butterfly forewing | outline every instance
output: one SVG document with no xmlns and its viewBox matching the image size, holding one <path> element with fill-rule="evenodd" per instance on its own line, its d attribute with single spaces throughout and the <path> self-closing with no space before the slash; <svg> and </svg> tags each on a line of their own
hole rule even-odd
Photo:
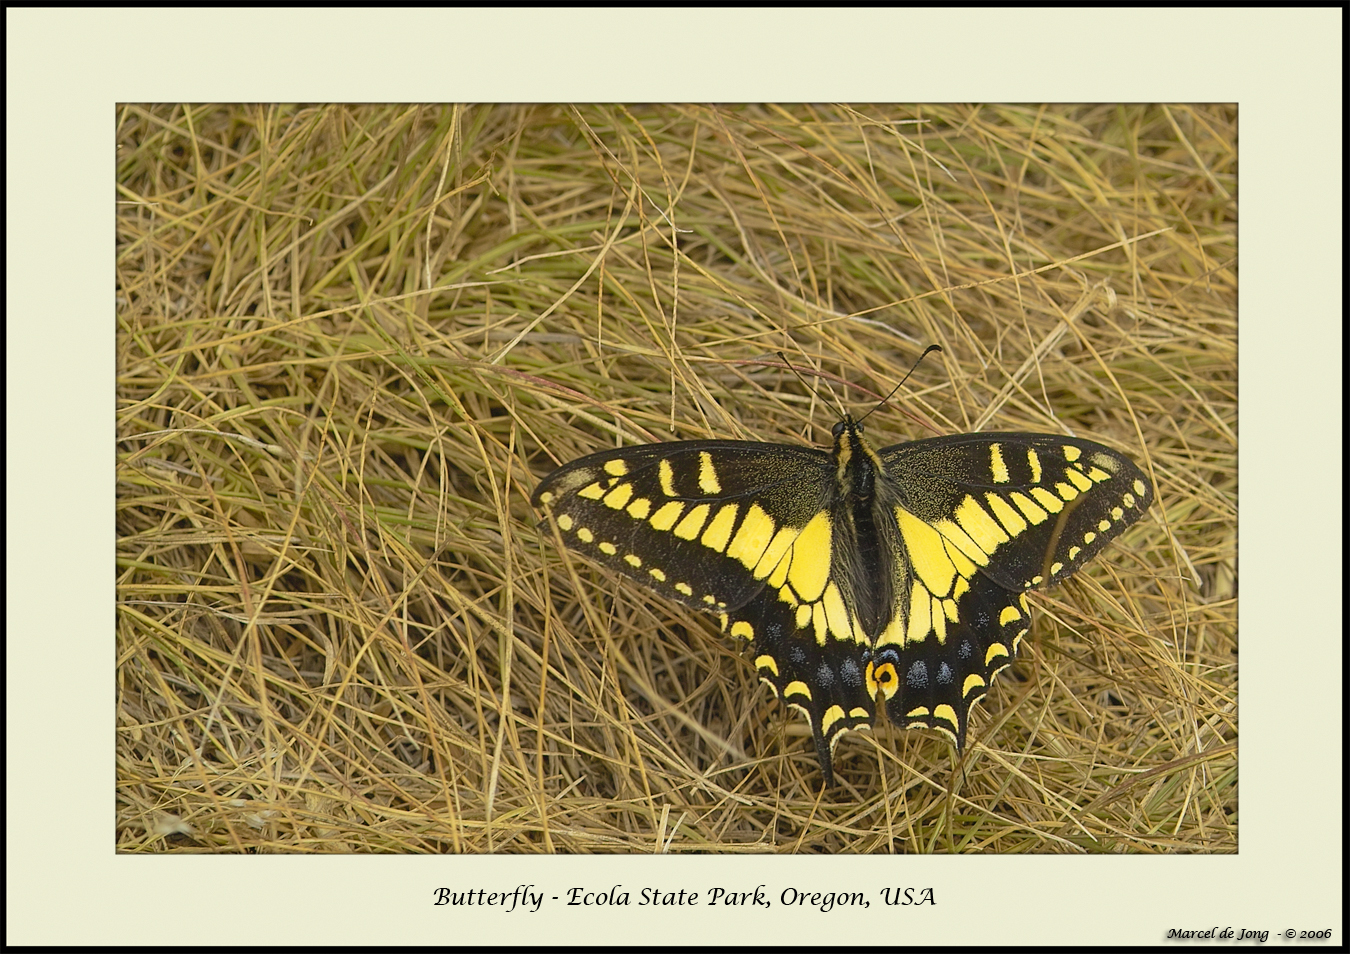
<svg viewBox="0 0 1350 954">
<path fill-rule="evenodd" d="M 800 532 L 818 512 L 834 484 L 834 464 L 829 454 L 809 448 L 749 442 L 693 441 L 646 445 L 597 453 L 575 460 L 547 477 L 534 492 L 534 504 L 548 506 L 567 545 L 685 605 L 720 614 L 745 604 L 764 586 L 764 580 Z"/>
<path fill-rule="evenodd" d="M 1022 590 L 1066 578 L 1142 515 L 1152 502 L 1152 486 L 1141 470 L 1126 457 L 1095 442 L 1049 435 L 993 432 L 926 439 L 897 445 L 881 450 L 882 465 L 899 490 L 908 511 L 946 536 L 957 548 L 977 561 L 984 574 L 1007 589 Z"/>
</svg>

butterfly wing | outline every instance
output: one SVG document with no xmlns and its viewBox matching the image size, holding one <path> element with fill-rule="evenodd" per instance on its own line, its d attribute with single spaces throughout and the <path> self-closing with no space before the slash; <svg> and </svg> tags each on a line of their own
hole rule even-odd
<svg viewBox="0 0 1350 954">
<path fill-rule="evenodd" d="M 819 759 L 827 780 L 832 778 L 830 751 L 840 733 L 874 718 L 874 704 L 862 680 L 862 631 L 849 627 L 839 588 L 830 580 L 839 548 L 829 533 L 831 507 L 838 495 L 835 458 L 811 448 L 745 442 L 699 441 L 638 446 L 588 455 L 561 468 L 542 481 L 534 494 L 534 504 L 548 507 L 568 546 L 669 598 L 717 616 L 724 631 L 749 645 L 759 674 L 785 703 L 803 712 L 811 724 Z"/>
<path fill-rule="evenodd" d="M 558 469 L 542 481 L 534 493 L 534 505 L 548 507 L 567 546 L 683 605 L 722 616 L 745 605 L 765 586 L 764 582 L 833 489 L 832 457 L 815 449 L 762 443 L 723 441 L 691 441 L 637 446 L 588 455 Z"/>
<path fill-rule="evenodd" d="M 827 786 L 833 783 L 832 758 L 833 747 L 844 732 L 871 726 L 875 713 L 875 690 L 870 692 L 865 674 L 867 646 L 860 632 L 830 626 L 826 600 L 795 606 L 783 600 L 778 589 L 765 589 L 741 609 L 730 614 L 730 631 L 751 640 L 751 653 L 760 676 L 784 703 L 802 713 L 810 724 L 819 763 Z M 804 625 L 798 610 L 808 608 Z"/>
<path fill-rule="evenodd" d="M 892 510 L 903 555 L 892 570 L 899 576 L 896 616 L 876 641 L 866 672 L 885 694 L 888 719 L 903 727 L 923 726 L 944 731 L 960 746 L 964 742 L 970 707 L 984 696 L 997 672 L 1012 662 L 1031 622 L 1024 591 L 1068 578 L 1144 513 L 1153 500 L 1153 490 L 1145 474 L 1125 456 L 1094 442 L 1051 435 L 988 433 L 920 440 L 883 449 L 880 453 L 888 491 L 878 495 L 878 505 Z"/>
</svg>

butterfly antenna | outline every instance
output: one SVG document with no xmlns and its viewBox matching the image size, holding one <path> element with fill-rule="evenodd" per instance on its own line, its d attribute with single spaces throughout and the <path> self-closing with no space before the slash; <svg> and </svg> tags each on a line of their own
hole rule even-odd
<svg viewBox="0 0 1350 954">
<path fill-rule="evenodd" d="M 943 350 L 939 345 L 933 344 L 927 347 L 901 381 L 876 405 L 859 419 L 858 424 L 860 424 L 878 408 L 887 403 L 892 396 L 900 389 L 914 372 L 925 357 L 930 353 L 935 351 L 939 352 Z"/>
<path fill-rule="evenodd" d="M 809 384 L 806 380 L 789 361 L 781 350 L 776 353 L 784 363 L 784 364 L 803 384 L 806 389 L 824 403 L 824 399 L 820 395 L 819 391 Z M 847 412 L 843 407 L 836 396 L 836 404 L 839 405 L 841 416 L 847 416 Z"/>
</svg>

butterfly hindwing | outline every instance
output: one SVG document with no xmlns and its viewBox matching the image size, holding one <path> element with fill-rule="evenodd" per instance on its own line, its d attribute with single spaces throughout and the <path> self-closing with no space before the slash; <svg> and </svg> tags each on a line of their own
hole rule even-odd
<svg viewBox="0 0 1350 954">
<path fill-rule="evenodd" d="M 828 635 L 823 645 L 815 636 L 818 628 L 813 617 L 806 627 L 799 627 L 796 612 L 775 590 L 767 587 L 744 607 L 730 615 L 729 630 L 750 640 L 750 654 L 761 678 L 770 685 L 780 700 L 803 713 L 810 724 L 817 754 L 827 785 L 832 781 L 832 750 L 839 737 L 848 730 L 871 727 L 875 713 L 874 693 L 869 695 L 864 668 L 865 645 L 833 638 L 827 622 L 822 619 L 819 629 Z"/>
</svg>

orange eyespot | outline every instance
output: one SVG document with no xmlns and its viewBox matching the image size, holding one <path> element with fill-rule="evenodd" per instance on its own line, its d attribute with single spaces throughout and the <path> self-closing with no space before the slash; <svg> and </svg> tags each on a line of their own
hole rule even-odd
<svg viewBox="0 0 1350 954">
<path fill-rule="evenodd" d="M 889 661 L 878 664 L 874 661 L 869 661 L 866 670 L 867 687 L 869 695 L 875 697 L 876 693 L 880 692 L 889 700 L 899 688 L 899 678 L 893 662 Z"/>
</svg>

